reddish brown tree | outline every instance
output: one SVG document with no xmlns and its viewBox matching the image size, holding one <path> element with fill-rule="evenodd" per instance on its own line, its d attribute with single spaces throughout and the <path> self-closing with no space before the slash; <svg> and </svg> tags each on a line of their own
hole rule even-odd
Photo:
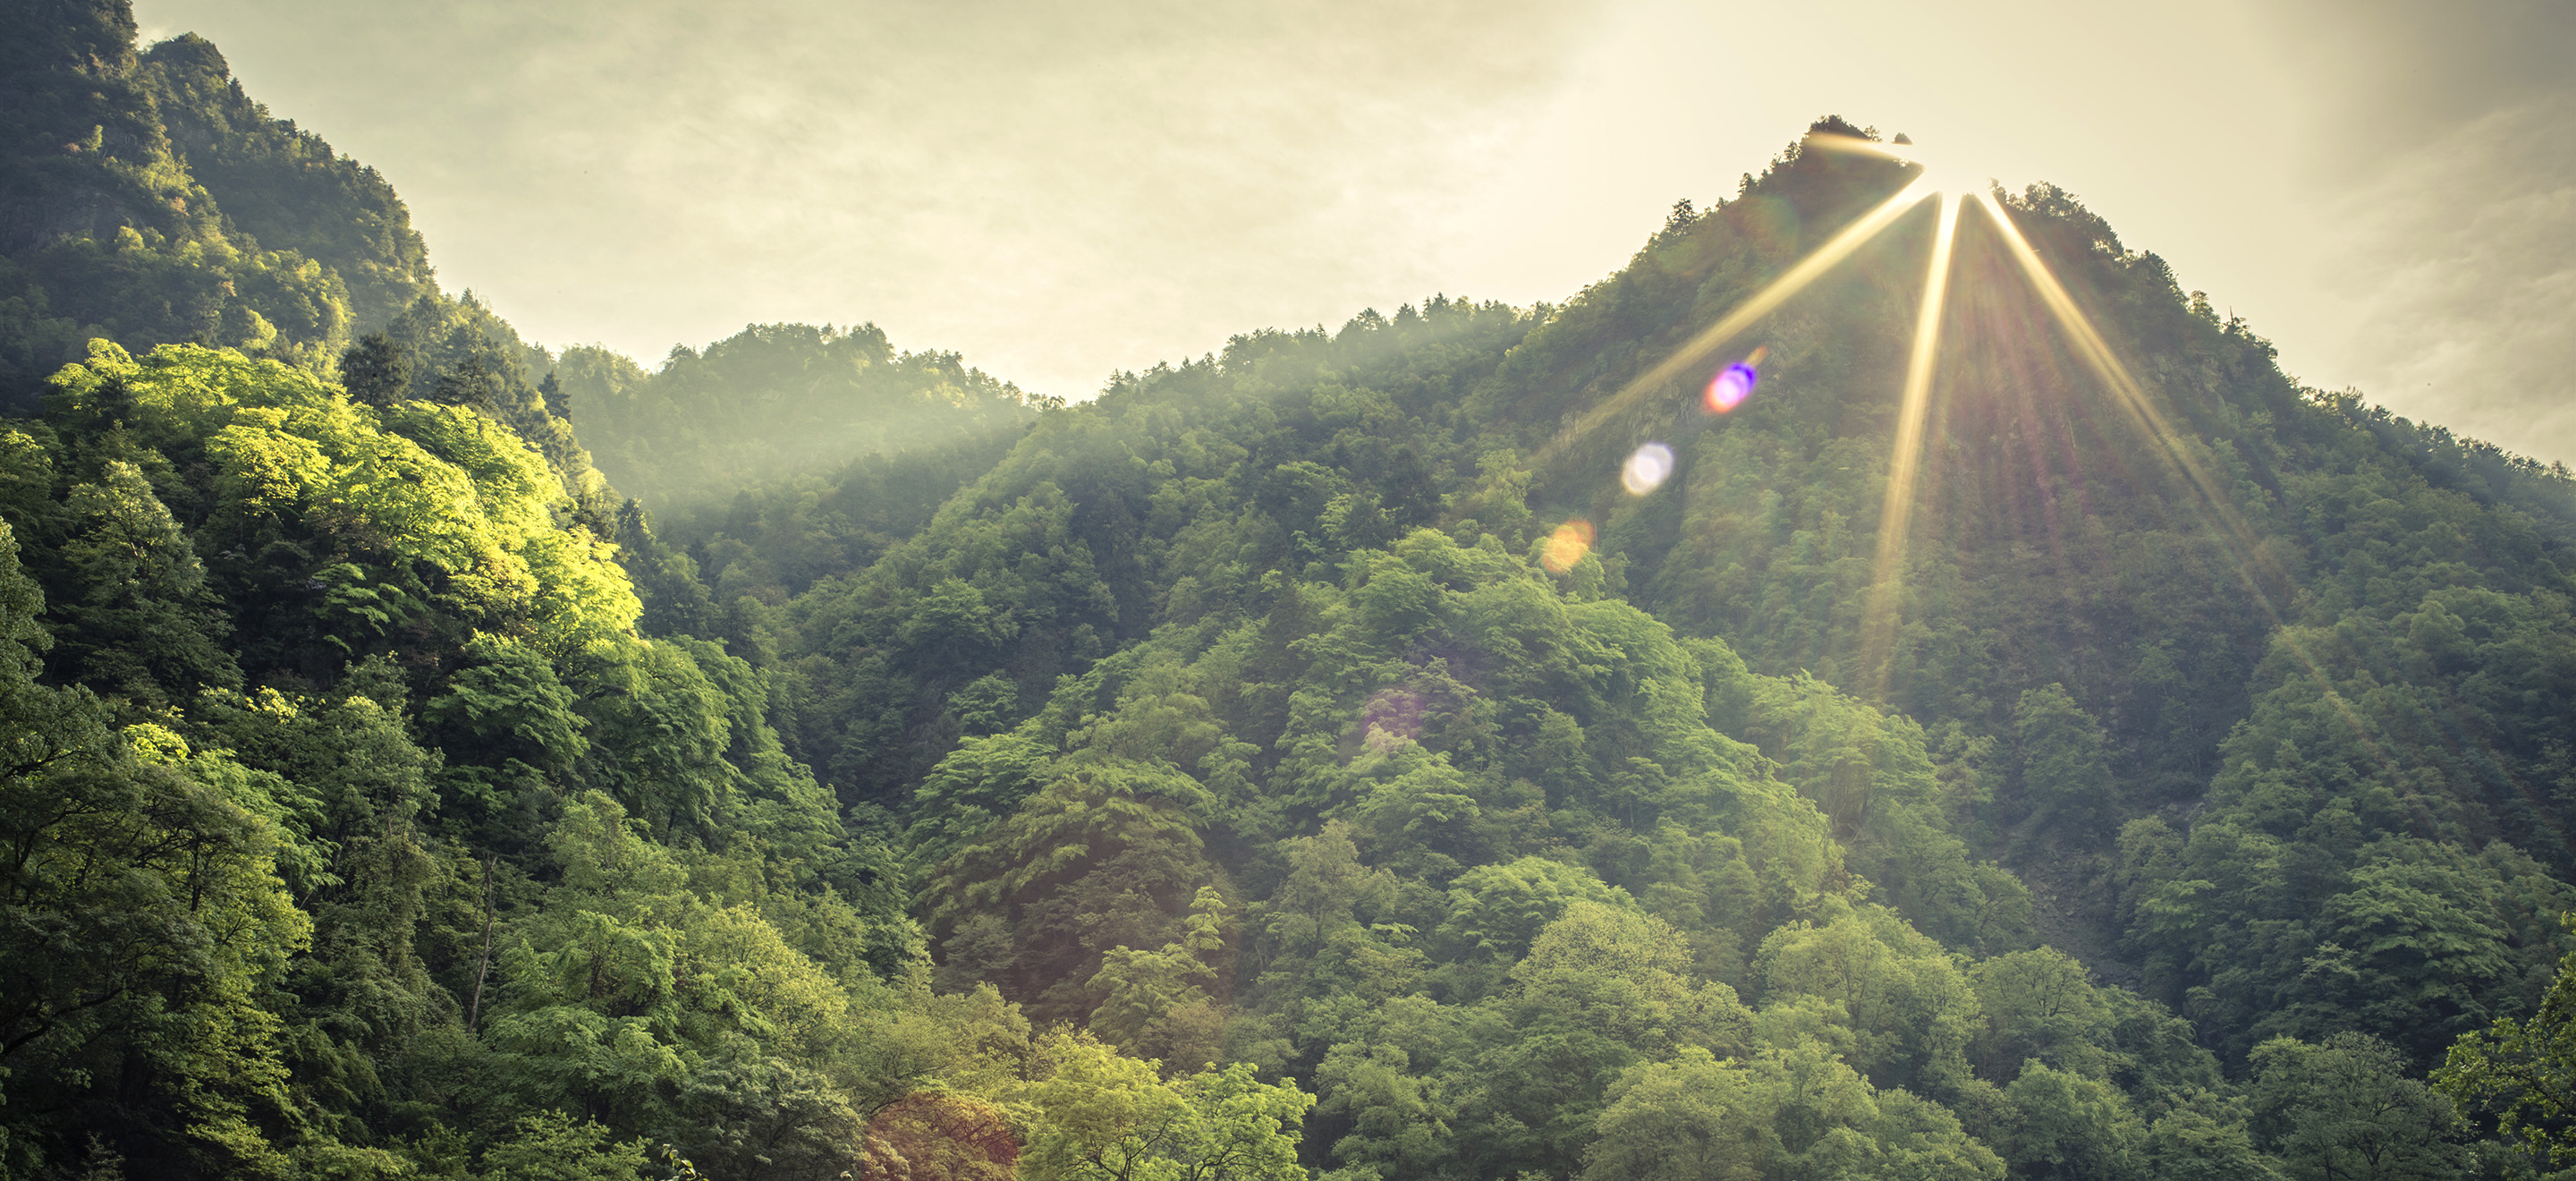
<svg viewBox="0 0 2576 1181">
<path fill-rule="evenodd" d="M 869 1124 L 865 1141 L 865 1174 L 869 1181 L 1011 1181 L 1021 1146 L 999 1110 L 979 1101 L 952 1094 L 925 1091 L 913 1093 L 882 1110 Z"/>
</svg>

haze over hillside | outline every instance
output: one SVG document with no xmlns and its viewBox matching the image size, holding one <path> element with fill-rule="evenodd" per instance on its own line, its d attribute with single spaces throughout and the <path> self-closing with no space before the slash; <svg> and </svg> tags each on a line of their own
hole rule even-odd
<svg viewBox="0 0 2576 1181">
<path fill-rule="evenodd" d="M 1375 6 L 1312 0 L 1285 11 L 1134 0 L 1077 10 L 1032 0 L 954 8 L 753 0 L 710 20 L 689 5 L 587 1 L 466 10 L 365 0 L 145 0 L 146 41 L 193 30 L 222 44 L 255 94 L 327 127 L 335 143 L 401 179 L 450 287 L 482 290 L 532 339 L 603 344 L 647 362 L 756 322 L 872 319 L 903 345 L 957 350 L 1030 391 L 1082 400 L 1110 373 L 1210 351 L 1251 325 L 1316 326 L 1448 289 L 1518 304 L 1557 300 L 1616 269 L 1674 198 L 1720 199 L 1819 111 L 1865 112 L 1984 179 L 2060 183 L 2280 344 L 2288 372 L 2546 459 L 2576 461 L 2575 165 L 2545 146 L 2576 114 L 2576 10 L 2556 0 L 2483 0 L 2475 18 L 2412 0 L 2263 0 L 2082 7 L 1990 0 L 1936 6 L 1848 0 L 1825 9 L 1649 0 Z"/>
<path fill-rule="evenodd" d="M 658 362 L 530 344 L 486 304 L 441 290 L 392 184 L 251 101 L 201 38 L 141 48 L 118 0 L 14 1 L 5 58 L 0 347 L 17 412 L 0 430 L 0 1177 L 830 1178 L 2439 1177 L 2538 1169 L 2570 1129 L 2546 1082 L 2566 1070 L 2576 809 L 2576 482 L 2565 472 L 2285 377 L 2270 344 L 2057 188 L 1890 204 L 1932 180 L 1868 129 L 1826 117 L 1714 207 L 1677 206 L 1616 275 L 1535 307 L 1435 294 L 1326 329 L 1248 328 L 1217 353 L 1116 376 L 1091 403 L 1038 399 L 945 351 L 900 351 L 873 325 L 762 324 Z"/>
</svg>

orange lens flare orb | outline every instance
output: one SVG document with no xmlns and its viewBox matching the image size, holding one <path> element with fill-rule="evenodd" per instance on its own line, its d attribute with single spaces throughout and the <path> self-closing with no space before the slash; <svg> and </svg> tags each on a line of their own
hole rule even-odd
<svg viewBox="0 0 2576 1181">
<path fill-rule="evenodd" d="M 1675 454 L 1669 446 L 1659 442 L 1648 442 L 1637 449 L 1623 464 L 1621 475 L 1622 486 L 1632 495 L 1643 496 L 1657 489 L 1673 472 L 1676 465 Z"/>
<path fill-rule="evenodd" d="M 1753 391 L 1759 380 L 1758 366 L 1767 354 L 1767 348 L 1758 348 L 1742 361 L 1728 365 L 1714 376 L 1704 392 L 1703 403 L 1711 414 L 1726 414 L 1739 406 Z"/>
<path fill-rule="evenodd" d="M 1569 572 L 1587 556 L 1595 536 L 1594 528 L 1590 522 L 1581 518 L 1575 518 L 1559 526 L 1549 538 L 1542 552 L 1541 563 L 1550 572 L 1561 575 Z"/>
</svg>

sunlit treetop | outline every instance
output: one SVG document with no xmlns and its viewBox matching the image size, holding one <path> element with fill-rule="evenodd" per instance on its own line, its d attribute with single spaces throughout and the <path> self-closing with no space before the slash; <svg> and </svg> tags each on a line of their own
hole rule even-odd
<svg viewBox="0 0 2576 1181">
<path fill-rule="evenodd" d="M 392 568 L 425 563 L 443 576 L 443 596 L 474 626 L 516 637 L 554 655 L 631 629 L 642 609 L 608 545 L 583 529 L 559 527 L 556 515 L 569 506 L 559 479 L 532 446 L 491 419 L 466 408 L 408 401 L 381 410 L 352 403 L 341 389 L 296 368 L 226 350 L 167 344 L 139 359 L 102 340 L 84 363 L 67 367 L 55 378 L 54 409 L 65 420 L 121 425 L 134 441 L 180 462 L 201 457 L 213 467 L 220 501 L 209 524 L 219 530 L 262 519 L 294 519 L 339 543 L 353 559 Z"/>
</svg>

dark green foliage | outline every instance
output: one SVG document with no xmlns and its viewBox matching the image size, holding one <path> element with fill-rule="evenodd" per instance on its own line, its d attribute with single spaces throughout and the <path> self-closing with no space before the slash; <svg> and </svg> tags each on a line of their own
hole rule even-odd
<svg viewBox="0 0 2576 1181">
<path fill-rule="evenodd" d="M 2084 846 L 2099 846 L 2105 824 L 2115 813 L 2117 795 L 2098 724 L 2056 683 L 2022 693 L 2013 714 L 2014 735 L 2020 756 L 2020 789 L 2030 813 L 2025 823 L 2033 833 L 2047 832 Z"/>
<path fill-rule="evenodd" d="M 110 459 L 97 482 L 72 487 L 66 501 L 74 532 L 60 547 L 69 589 L 78 588 L 86 593 L 62 603 L 62 653 L 70 677 L 112 689 L 141 703 L 162 704 L 206 686 L 226 686 L 239 682 L 233 659 L 218 642 L 226 630 L 218 599 L 208 592 L 204 567 L 177 522 L 133 463 Z"/>
<path fill-rule="evenodd" d="M 27 408 L 52 370 L 79 358 L 87 338 L 107 336 L 137 352 L 168 341 L 230 347 L 327 372 L 357 329 L 383 325 L 433 286 L 423 244 L 385 180 L 246 98 L 214 46 L 190 34 L 136 54 L 133 17 L 124 0 L 13 0 L 0 14 L 14 34 L 0 70 L 0 327 L 0 404 Z"/>
<path fill-rule="evenodd" d="M 156 44 L 141 56 L 139 76 L 151 94 L 172 147 L 192 176 L 216 200 L 232 227 L 270 250 L 293 251 L 330 269 L 346 286 L 351 315 L 358 324 L 383 325 L 432 285 L 425 245 L 392 187 L 375 170 L 337 153 L 317 135 L 275 117 L 245 94 L 214 45 L 192 33 Z"/>
<path fill-rule="evenodd" d="M 2576 1067 L 2576 994 L 2576 955 L 2560 963 L 2558 975 L 2530 1018 L 2502 1017 L 2487 1029 L 2473 1031 L 2456 1041 L 2432 1079 L 2435 1089 L 2468 1112 L 2493 1116 L 2501 1138 L 2524 1157 L 2518 1163 L 2534 1173 L 2561 1170 L 2576 1161 L 2576 1092 L 2569 1085 Z"/>
<path fill-rule="evenodd" d="M 763 681 L 716 644 L 635 637 L 636 601 L 606 547 L 575 519 L 580 478 L 480 412 L 405 399 L 373 408 L 275 361 L 171 345 L 137 361 L 106 342 L 57 376 L 47 418 L 0 434 L 0 841 L 8 854 L 0 990 L 0 1151 L 12 1176 L 77 1177 L 114 1159 L 138 1175 L 398 1175 L 415 1165 L 521 1169 L 540 1152 L 574 1175 L 635 1175 L 647 1127 L 741 1173 L 760 1154 L 829 1175 L 856 1163 L 851 1079 L 895 1088 L 905 1060 L 855 1032 L 851 994 L 918 971 L 920 938 L 892 889 L 897 859 L 874 835 L 853 835 L 766 723 Z M 600 1064 L 517 1040 L 541 966 L 582 947 L 575 909 L 689 937 L 645 939 L 670 979 L 635 986 L 674 997 L 683 1031 L 655 1034 L 670 1093 L 612 1111 L 578 1081 Z M 629 833 L 617 803 L 613 791 L 653 821 L 666 848 Z M 45 539 L 21 572 L 18 529 Z M 561 1121 L 568 1105 L 615 1124 Z M 742 1129 L 757 1151 L 711 1130 Z"/>
<path fill-rule="evenodd" d="M 412 383 L 411 358 L 394 344 L 384 332 L 373 332 L 362 337 L 340 357 L 341 380 L 353 400 L 380 408 L 388 407 L 409 394 Z"/>
<path fill-rule="evenodd" d="M 2452 1138 L 2460 1123 L 2449 1099 L 2404 1074 L 2404 1060 L 2392 1047 L 2364 1035 L 2340 1034 L 2317 1046 L 2285 1038 L 2262 1043 L 2251 1056 L 2250 1125 L 2257 1142 L 2280 1157 L 2284 1175 L 2300 1180 L 2364 1176 L 2395 1178 L 2457 1177 L 2466 1172 L 2467 1154 Z"/>
</svg>

